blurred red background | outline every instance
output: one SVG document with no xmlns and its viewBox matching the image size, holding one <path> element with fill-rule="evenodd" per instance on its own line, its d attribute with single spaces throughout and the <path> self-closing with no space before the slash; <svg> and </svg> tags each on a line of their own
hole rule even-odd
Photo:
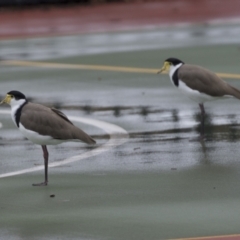
<svg viewBox="0 0 240 240">
<path fill-rule="evenodd" d="M 28 37 L 75 34 L 93 32 L 113 31 L 155 28 L 171 24 L 196 23 L 207 24 L 212 20 L 220 19 L 224 21 L 230 18 L 236 18 L 240 17 L 240 0 L 234 0 L 170 0 L 148 1 L 112 1 L 108 2 L 95 0 L 96 1 L 60 1 L 61 4 L 31 4 L 2 5 L 0 15 L 0 39 L 20 37 Z M 1 0 L 4 1 L 10 2 L 7 0 Z"/>
</svg>

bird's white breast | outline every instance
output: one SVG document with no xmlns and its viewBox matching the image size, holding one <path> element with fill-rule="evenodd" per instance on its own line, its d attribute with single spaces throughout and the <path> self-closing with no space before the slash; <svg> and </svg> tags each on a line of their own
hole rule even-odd
<svg viewBox="0 0 240 240">
<path fill-rule="evenodd" d="M 54 145 L 59 144 L 65 141 L 62 140 L 54 139 L 50 136 L 45 136 L 41 135 L 38 133 L 34 131 L 26 129 L 20 122 L 19 127 L 19 129 L 23 135 L 34 143 L 36 144 L 43 145 Z"/>
<path fill-rule="evenodd" d="M 192 100 L 198 103 L 203 103 L 207 101 L 211 101 L 216 100 L 219 98 L 217 97 L 213 97 L 209 95 L 202 93 L 196 90 L 194 90 L 190 88 L 183 82 L 179 78 L 179 84 L 178 88 L 181 92 Z"/>
</svg>

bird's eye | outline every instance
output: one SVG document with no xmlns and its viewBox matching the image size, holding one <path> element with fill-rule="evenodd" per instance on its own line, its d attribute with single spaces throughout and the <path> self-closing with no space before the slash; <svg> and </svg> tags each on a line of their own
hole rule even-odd
<svg viewBox="0 0 240 240">
<path fill-rule="evenodd" d="M 13 98 L 13 95 L 10 95 L 11 98 Z"/>
</svg>

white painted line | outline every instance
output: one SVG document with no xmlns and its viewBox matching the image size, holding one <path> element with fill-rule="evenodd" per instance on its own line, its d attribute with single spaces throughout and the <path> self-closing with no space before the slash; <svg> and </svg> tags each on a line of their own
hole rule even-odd
<svg viewBox="0 0 240 240">
<path fill-rule="evenodd" d="M 118 146 L 128 141 L 129 136 L 127 131 L 120 127 L 116 125 L 101 121 L 92 119 L 73 116 L 69 116 L 70 121 L 80 122 L 86 124 L 87 124 L 100 128 L 106 132 L 109 136 L 109 140 L 104 144 L 90 151 L 74 156 L 71 157 L 58 162 L 52 163 L 49 164 L 49 167 L 54 167 L 75 162 L 84 159 L 95 156 L 102 153 L 107 151 L 114 147 Z M 36 171 L 43 170 L 44 166 L 42 165 L 40 166 L 34 167 L 8 173 L 0 174 L 0 178 L 3 178 L 18 175 Z M 10 110 L 0 110 L 0 114 L 10 114 Z"/>
</svg>

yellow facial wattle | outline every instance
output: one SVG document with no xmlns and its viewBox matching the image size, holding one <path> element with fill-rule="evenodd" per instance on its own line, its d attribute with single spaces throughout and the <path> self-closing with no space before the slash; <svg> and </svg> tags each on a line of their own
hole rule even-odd
<svg viewBox="0 0 240 240">
<path fill-rule="evenodd" d="M 162 68 L 158 71 L 158 74 L 163 72 L 167 72 L 168 74 L 170 67 L 170 63 L 166 61 L 165 63 L 164 61 L 164 64 Z"/>
</svg>

